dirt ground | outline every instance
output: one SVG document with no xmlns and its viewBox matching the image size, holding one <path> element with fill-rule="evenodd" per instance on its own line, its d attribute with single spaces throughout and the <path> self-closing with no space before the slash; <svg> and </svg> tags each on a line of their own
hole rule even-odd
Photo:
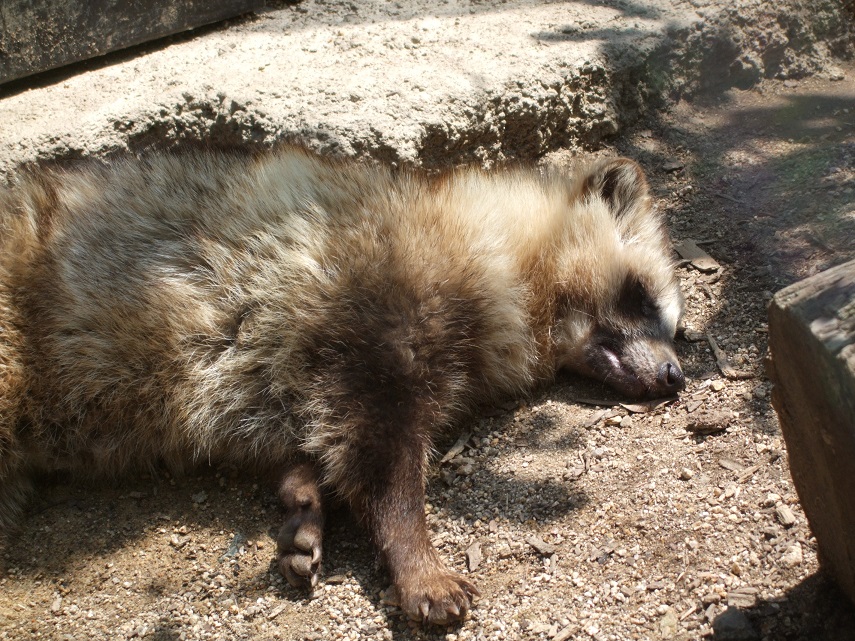
<svg viewBox="0 0 855 641">
<path fill-rule="evenodd" d="M 816 548 L 794 490 L 764 368 L 767 339 L 766 310 L 772 291 L 855 255 L 855 67 L 848 66 L 843 80 L 766 81 L 751 90 L 732 90 L 709 101 L 700 96 L 640 125 L 599 153 L 621 153 L 638 159 L 648 171 L 658 206 L 667 212 L 674 240 L 695 239 L 722 267 L 705 274 L 686 264 L 679 269 L 688 308 L 678 348 L 689 383 L 679 400 L 647 411 L 618 405 L 612 393 L 569 376 L 517 406 L 495 410 L 461 427 L 470 436 L 454 459 L 437 466 L 429 484 L 428 511 L 435 544 L 452 566 L 471 574 L 483 595 L 463 625 L 425 630 L 408 622 L 386 600 L 388 580 L 360 529 L 346 514 L 333 514 L 328 528 L 324 577 L 311 599 L 284 584 L 271 564 L 281 512 L 267 483 L 226 469 L 205 471 L 194 478 L 140 477 L 116 487 L 71 487 L 49 480 L 17 535 L 0 554 L 0 639 L 447 639 L 595 639 L 745 639 L 833 641 L 855 640 L 855 609 L 818 571 Z M 726 379 L 718 369 L 705 335 L 711 335 L 746 378 Z M 568 163 L 574 150 L 551 153 L 543 162 Z"/>
</svg>

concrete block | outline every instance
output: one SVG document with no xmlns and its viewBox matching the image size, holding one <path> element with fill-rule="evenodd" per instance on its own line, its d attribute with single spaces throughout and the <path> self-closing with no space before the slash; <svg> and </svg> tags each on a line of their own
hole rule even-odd
<svg viewBox="0 0 855 641">
<path fill-rule="evenodd" d="M 130 0 L 3 0 L 0 4 L 0 83 L 93 57 L 262 8 L 266 0 L 152 0 L 145 2 Z"/>
</svg>

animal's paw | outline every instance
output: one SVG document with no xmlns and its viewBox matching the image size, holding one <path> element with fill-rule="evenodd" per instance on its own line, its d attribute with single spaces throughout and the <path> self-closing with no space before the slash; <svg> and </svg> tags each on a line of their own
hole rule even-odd
<svg viewBox="0 0 855 641">
<path fill-rule="evenodd" d="M 433 574 L 424 575 L 400 581 L 395 587 L 397 600 L 400 607 L 411 619 L 431 624 L 446 625 L 463 619 L 471 606 L 473 599 L 481 594 L 473 584 L 458 574 L 448 571 L 439 571 Z"/>
<path fill-rule="evenodd" d="M 277 540 L 278 563 L 279 571 L 294 588 L 311 589 L 317 582 L 319 574 L 322 555 L 322 524 L 311 511 L 302 511 L 291 515 L 287 518 L 279 533 Z"/>
</svg>

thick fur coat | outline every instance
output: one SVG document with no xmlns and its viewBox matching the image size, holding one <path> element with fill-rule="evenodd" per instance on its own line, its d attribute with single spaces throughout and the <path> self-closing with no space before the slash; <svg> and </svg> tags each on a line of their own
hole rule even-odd
<svg viewBox="0 0 855 641">
<path fill-rule="evenodd" d="M 464 615 L 476 590 L 468 581 L 445 568 L 430 544 L 424 520 L 424 475 L 434 437 L 478 404 L 527 391 L 550 380 L 561 366 L 604 380 L 632 397 L 672 394 L 684 385 L 671 342 L 682 307 L 663 224 L 650 206 L 647 185 L 637 165 L 624 159 L 605 160 L 572 174 L 513 169 L 492 173 L 469 169 L 434 177 L 323 159 L 297 147 L 252 157 L 210 153 L 163 156 L 25 175 L 0 195 L 0 524 L 13 522 L 35 474 L 63 469 L 82 475 L 111 475 L 156 463 L 178 468 L 201 461 L 229 462 L 255 470 L 279 470 L 287 520 L 279 540 L 279 566 L 292 583 L 313 584 L 320 567 L 322 517 L 320 485 L 344 498 L 369 530 L 390 571 L 408 615 L 440 624 Z"/>
</svg>

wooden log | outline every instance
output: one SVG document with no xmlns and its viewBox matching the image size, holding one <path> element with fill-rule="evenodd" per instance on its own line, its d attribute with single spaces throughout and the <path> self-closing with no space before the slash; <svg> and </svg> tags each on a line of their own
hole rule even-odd
<svg viewBox="0 0 855 641">
<path fill-rule="evenodd" d="M 1 0 L 0 5 L 0 83 L 93 57 L 262 8 L 266 0 Z"/>
<path fill-rule="evenodd" d="M 822 565 L 837 581 L 847 595 L 855 602 L 855 261 L 851 261 L 790 286 L 775 295 L 769 310 L 770 376 L 774 384 L 772 403 L 778 414 L 786 443 L 793 480 L 819 548 Z"/>
</svg>

